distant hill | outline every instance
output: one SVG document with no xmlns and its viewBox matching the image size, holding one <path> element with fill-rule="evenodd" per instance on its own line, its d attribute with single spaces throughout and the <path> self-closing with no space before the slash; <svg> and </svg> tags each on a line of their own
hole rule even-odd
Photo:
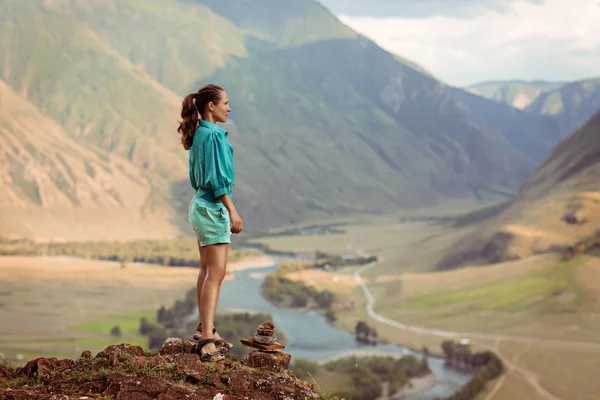
<svg viewBox="0 0 600 400">
<path fill-rule="evenodd" d="M 537 116 L 542 115 L 554 117 L 559 125 L 562 137 L 566 136 L 581 126 L 596 112 L 600 109 L 600 78 L 591 78 L 572 82 L 522 81 L 496 81 L 479 83 L 465 88 L 467 91 L 492 100 L 508 104 L 516 108 Z"/>
<path fill-rule="evenodd" d="M 0 53 L 9 55 L 0 62 L 0 78 L 43 117 L 56 121 L 73 144 L 127 159 L 151 185 L 143 206 L 162 216 L 155 227 L 166 235 L 189 234 L 185 216 L 191 194 L 187 174 L 187 157 L 175 132 L 182 97 L 210 80 L 223 85 L 231 96 L 233 112 L 228 127 L 235 147 L 239 179 L 233 193 L 250 231 L 307 220 L 359 213 L 383 213 L 397 208 L 439 204 L 449 199 L 471 199 L 487 193 L 510 197 L 561 137 L 553 117 L 528 114 L 440 83 L 416 65 L 391 54 L 349 29 L 314 0 L 300 0 L 291 5 L 272 7 L 274 0 L 255 0 L 250 8 L 246 0 L 230 0 L 225 8 L 222 2 L 185 0 L 150 2 L 126 0 L 74 2 L 69 0 L 0 2 Z M 4 168 L 11 170 L 19 168 L 11 159 Z M 87 158 L 79 153 L 82 166 Z"/>
<path fill-rule="evenodd" d="M 565 135 L 580 127 L 583 123 L 598 111 L 600 110 L 600 77 L 598 78 L 588 79 L 565 84 L 559 88 L 543 92 L 526 109 L 526 111 L 534 114 L 556 116 L 561 130 Z"/>
<path fill-rule="evenodd" d="M 439 264 L 439 269 L 447 269 L 467 264 L 492 263 L 521 258 L 536 253 L 552 251 L 562 251 L 568 246 L 597 232 L 600 227 L 600 154 L 600 111 L 583 126 L 558 145 L 546 160 L 538 167 L 513 200 L 507 206 L 496 209 L 500 213 L 483 221 L 477 221 L 473 230 L 450 247 L 445 257 Z"/>
<path fill-rule="evenodd" d="M 520 81 L 487 81 L 465 87 L 465 90 L 483 97 L 508 104 L 518 109 L 524 109 L 534 101 L 542 92 L 556 89 L 561 87 L 566 82 L 532 81 Z"/>
</svg>

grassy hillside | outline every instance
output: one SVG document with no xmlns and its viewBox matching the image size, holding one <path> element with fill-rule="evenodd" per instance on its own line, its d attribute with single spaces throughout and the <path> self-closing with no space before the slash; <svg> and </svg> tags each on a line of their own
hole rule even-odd
<svg viewBox="0 0 600 400">
<path fill-rule="evenodd" d="M 499 214 L 476 225 L 473 231 L 451 245 L 439 267 L 445 269 L 468 263 L 478 263 L 497 262 L 524 257 L 534 253 L 560 250 L 596 232 L 600 227 L 600 185 L 597 178 L 600 171 L 600 112 L 594 115 L 584 126 L 565 139 L 535 171 L 508 207 L 502 209 Z"/>
<path fill-rule="evenodd" d="M 2 215 L 0 226 L 0 234 L 39 237 L 50 237 L 54 240 L 66 237 L 93 236 L 97 239 L 104 238 L 126 238 L 142 235 L 156 236 L 173 234 L 173 230 L 165 229 L 160 233 L 160 226 L 168 225 L 170 212 L 168 206 L 157 199 L 148 180 L 140 169 L 121 157 L 87 146 L 76 143 L 57 122 L 43 115 L 30 103 L 17 94 L 0 80 L 0 181 L 4 183 L 0 196 L 0 211 Z"/>
<path fill-rule="evenodd" d="M 168 151 L 178 148 L 178 140 L 174 132 L 180 100 L 178 96 L 163 87 L 118 53 L 99 37 L 95 31 L 67 16 L 42 10 L 33 0 L 18 2 L 3 2 L 0 6 L 0 52 L 10 55 L 0 63 L 0 77 L 18 93 L 45 114 L 56 120 L 64 127 L 66 132 L 82 144 L 97 146 L 125 157 L 157 176 L 164 177 L 180 176 L 186 173 L 185 165 L 181 165 L 181 157 Z M 35 25 L 40 29 L 30 29 Z"/>
<path fill-rule="evenodd" d="M 558 88 L 544 92 L 531 104 L 525 110 L 536 114 L 556 116 L 562 131 L 565 136 L 581 126 L 590 117 L 600 110 L 600 78 L 593 78 L 574 82 L 568 83 Z"/>
<path fill-rule="evenodd" d="M 50 2 L 37 1 L 47 10 L 53 13 L 67 16 L 92 30 L 117 53 L 128 60 L 139 70 L 147 74 L 164 86 L 181 95 L 186 94 L 192 83 L 213 73 L 218 68 L 224 66 L 232 55 L 244 57 L 246 53 L 245 42 L 246 31 L 213 12 L 199 1 L 184 0 L 151 2 L 142 0 L 114 0 L 110 2 L 95 0 L 75 4 L 66 0 Z"/>
<path fill-rule="evenodd" d="M 468 86 L 465 89 L 470 92 L 484 97 L 489 99 L 508 104 L 518 109 L 523 109 L 530 105 L 543 92 L 558 89 L 566 82 L 530 81 L 490 81 L 488 82 L 483 82 Z"/>
</svg>

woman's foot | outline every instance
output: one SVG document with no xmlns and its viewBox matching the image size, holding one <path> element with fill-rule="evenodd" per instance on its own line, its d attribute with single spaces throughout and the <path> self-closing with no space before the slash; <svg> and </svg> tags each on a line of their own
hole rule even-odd
<svg viewBox="0 0 600 400">
<path fill-rule="evenodd" d="M 217 362 L 222 360 L 226 357 L 219 351 L 215 345 L 215 338 L 208 338 L 206 339 L 199 340 L 197 345 L 200 353 L 200 360 L 204 362 Z"/>
<path fill-rule="evenodd" d="M 215 345 L 220 349 L 221 349 L 226 352 L 230 350 L 233 346 L 234 345 L 226 341 L 222 338 L 220 336 L 217 332 L 215 328 L 213 328 L 213 338 L 215 341 Z M 199 341 L 202 339 L 202 325 L 200 322 L 197 328 L 196 333 L 194 333 L 193 338 L 194 340 Z"/>
</svg>

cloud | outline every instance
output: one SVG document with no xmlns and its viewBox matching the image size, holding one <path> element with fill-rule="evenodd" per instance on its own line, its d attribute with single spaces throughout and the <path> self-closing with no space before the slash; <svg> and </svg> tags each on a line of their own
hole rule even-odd
<svg viewBox="0 0 600 400">
<path fill-rule="evenodd" d="M 370 17 L 387 17 L 391 16 L 413 18 L 425 18 L 440 15 L 465 18 L 472 17 L 486 10 L 491 10 L 502 13 L 508 11 L 515 1 L 525 1 L 540 4 L 546 0 L 318 0 L 336 14 L 340 15 Z"/>
<path fill-rule="evenodd" d="M 578 0 L 576 7 L 571 0 L 547 0 L 543 3 L 522 0 L 513 2 L 503 13 L 492 10 L 482 10 L 476 17 L 470 18 L 437 15 L 426 18 L 390 17 L 385 18 L 340 16 L 341 20 L 352 28 L 370 38 L 387 50 L 416 62 L 444 81 L 456 85 L 463 85 L 485 80 L 502 79 L 523 79 L 570 80 L 600 75 L 600 0 Z"/>
</svg>

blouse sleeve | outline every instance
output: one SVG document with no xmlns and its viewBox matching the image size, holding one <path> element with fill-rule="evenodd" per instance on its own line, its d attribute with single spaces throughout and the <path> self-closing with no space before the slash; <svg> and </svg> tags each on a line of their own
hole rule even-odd
<svg viewBox="0 0 600 400">
<path fill-rule="evenodd" d="M 232 156 L 228 143 L 225 138 L 221 135 L 215 133 L 207 135 L 203 146 L 203 154 L 202 159 L 204 174 L 204 181 L 202 186 L 213 193 L 214 197 L 217 198 L 229 192 L 230 187 L 233 182 L 233 163 Z"/>
</svg>

